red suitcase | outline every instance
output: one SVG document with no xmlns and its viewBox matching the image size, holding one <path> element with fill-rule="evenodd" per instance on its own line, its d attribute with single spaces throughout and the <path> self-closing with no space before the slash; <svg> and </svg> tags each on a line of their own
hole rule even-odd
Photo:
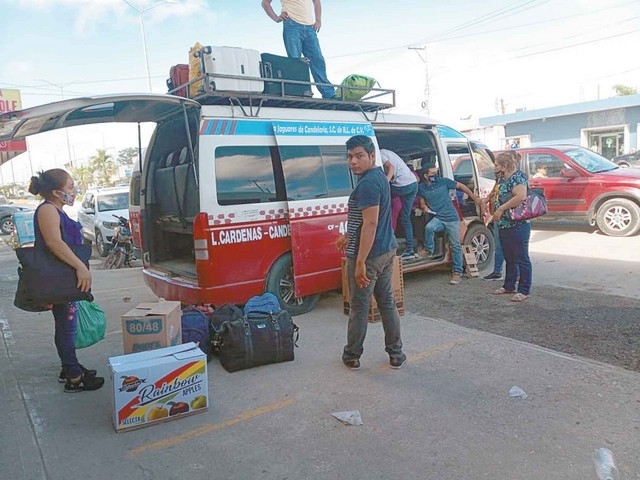
<svg viewBox="0 0 640 480">
<path fill-rule="evenodd" d="M 171 67 L 170 72 L 170 78 L 168 78 L 166 82 L 170 93 L 179 96 L 188 97 L 187 91 L 187 87 L 179 88 L 179 87 L 188 83 L 189 79 L 189 64 L 178 64 Z"/>
</svg>

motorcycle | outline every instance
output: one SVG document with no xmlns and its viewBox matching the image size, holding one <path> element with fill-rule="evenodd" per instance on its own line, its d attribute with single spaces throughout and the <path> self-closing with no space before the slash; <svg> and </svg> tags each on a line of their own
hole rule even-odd
<svg viewBox="0 0 640 480">
<path fill-rule="evenodd" d="M 131 267 L 131 262 L 136 260 L 133 249 L 132 233 L 129 220 L 123 217 L 116 215 L 112 215 L 118 219 L 118 224 L 114 229 L 114 234 L 111 243 L 111 249 L 103 264 L 105 269 L 117 269 L 124 265 Z"/>
</svg>

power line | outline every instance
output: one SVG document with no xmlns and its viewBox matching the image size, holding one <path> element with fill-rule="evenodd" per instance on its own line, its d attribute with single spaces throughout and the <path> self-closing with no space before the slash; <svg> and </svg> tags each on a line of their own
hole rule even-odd
<svg viewBox="0 0 640 480">
<path fill-rule="evenodd" d="M 331 56 L 327 56 L 327 59 L 332 59 L 371 54 L 404 50 L 408 47 L 424 43 L 436 43 L 473 37 L 516 29 L 520 29 L 543 24 L 557 22 L 579 17 L 593 15 L 598 13 L 623 7 L 633 4 L 637 4 L 637 0 L 628 2 L 611 7 L 608 7 L 581 13 L 545 20 L 523 24 L 508 26 L 492 30 L 488 30 L 445 38 L 436 38 L 439 34 L 431 38 L 420 40 L 406 44 L 383 48 L 343 54 Z"/>
</svg>

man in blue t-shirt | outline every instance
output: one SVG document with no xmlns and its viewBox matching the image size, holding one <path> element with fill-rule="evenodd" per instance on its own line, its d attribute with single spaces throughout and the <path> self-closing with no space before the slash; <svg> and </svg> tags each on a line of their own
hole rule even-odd
<svg viewBox="0 0 640 480">
<path fill-rule="evenodd" d="M 347 337 L 347 344 L 344 348 L 342 356 L 343 363 L 352 370 L 359 370 L 368 323 L 368 317 L 372 293 L 375 298 L 380 312 L 385 336 L 385 346 L 390 358 L 390 368 L 399 369 L 405 363 L 406 357 L 402 351 L 399 315 L 396 306 L 392 288 L 392 272 L 394 258 L 398 247 L 391 224 L 390 186 L 383 170 L 375 164 L 376 156 L 375 147 L 371 138 L 363 135 L 356 135 L 346 142 L 348 165 L 352 173 L 358 176 L 358 182 L 351 194 L 348 203 L 348 215 L 347 234 L 340 237 L 337 243 L 338 250 L 346 254 L 347 277 L 349 282 L 350 308 Z"/>
<path fill-rule="evenodd" d="M 418 187 L 418 195 L 421 208 L 425 213 L 429 210 L 434 216 L 425 227 L 424 240 L 425 247 L 428 256 L 434 256 L 435 252 L 435 233 L 439 231 L 446 231 L 451 249 L 453 265 L 452 274 L 449 284 L 458 285 L 462 279 L 463 266 L 462 249 L 460 241 L 460 218 L 458 212 L 454 206 L 450 193 L 451 190 L 460 190 L 468 195 L 476 204 L 480 201 L 468 187 L 461 183 L 444 177 L 437 176 L 437 166 L 430 165 L 420 170 L 421 181 Z"/>
</svg>

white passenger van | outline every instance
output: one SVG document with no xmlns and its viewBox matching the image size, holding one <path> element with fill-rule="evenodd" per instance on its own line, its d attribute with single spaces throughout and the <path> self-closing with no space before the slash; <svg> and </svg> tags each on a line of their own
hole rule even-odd
<svg viewBox="0 0 640 480">
<path fill-rule="evenodd" d="M 453 178 L 452 165 L 439 129 L 447 128 L 427 118 L 389 113 L 395 102 L 394 91 L 381 91 L 370 100 L 354 102 L 216 91 L 197 100 L 170 95 L 118 95 L 68 100 L 0 116 L 0 140 L 17 138 L 65 127 L 106 122 L 155 122 L 156 127 L 140 166 L 139 184 L 132 185 L 133 207 L 131 218 L 142 252 L 144 280 L 157 296 L 190 304 L 202 302 L 218 305 L 227 302 L 242 304 L 249 298 L 266 290 L 273 292 L 293 315 L 311 311 L 321 293 L 341 288 L 340 255 L 335 246 L 339 234 L 346 232 L 347 200 L 355 181 L 347 166 L 345 143 L 354 134 L 370 135 L 377 147 L 392 150 L 418 169 L 423 162 L 437 162 L 442 176 Z M 492 259 L 494 238 L 479 218 L 477 208 L 470 199 L 463 199 L 461 207 L 467 227 L 463 242 L 475 248 L 481 269 Z M 444 235 L 437 238 L 437 256 L 432 259 L 421 258 L 403 265 L 405 273 L 448 264 L 451 256 Z M 474 175 L 465 182 L 478 194 L 478 179 Z M 387 95 L 392 101 L 379 102 L 380 95 Z M 404 240 L 400 238 L 399 253 L 404 250 Z"/>
</svg>

